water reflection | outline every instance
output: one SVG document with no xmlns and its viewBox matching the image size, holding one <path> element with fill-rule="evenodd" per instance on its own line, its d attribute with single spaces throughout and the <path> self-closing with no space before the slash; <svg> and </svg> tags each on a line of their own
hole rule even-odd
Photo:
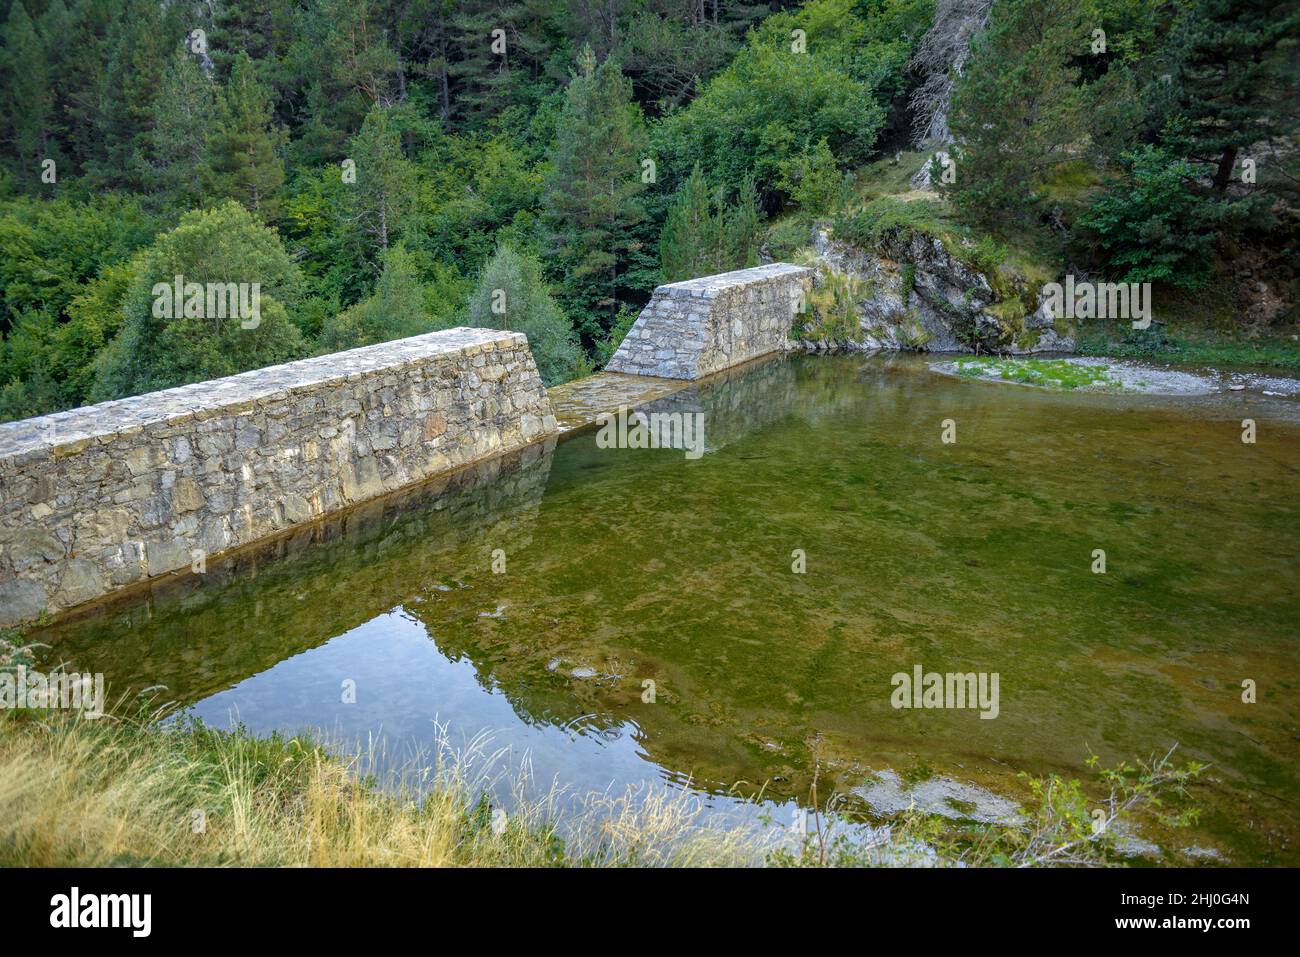
<svg viewBox="0 0 1300 957">
<path fill-rule="evenodd" d="M 1089 749 L 1113 765 L 1181 742 L 1187 755 L 1216 765 L 1199 840 L 1241 863 L 1295 861 L 1299 785 L 1293 729 L 1300 724 L 1296 697 L 1272 692 L 1243 710 L 1238 689 L 1243 675 L 1272 690 L 1290 686 L 1300 668 L 1299 507 L 1294 497 L 1300 440 L 1288 410 L 1251 406 L 1267 442 L 1243 448 L 1235 399 L 1161 400 L 1048 394 L 937 377 L 910 359 L 798 357 L 766 363 L 653 403 L 650 410 L 704 412 L 710 453 L 691 461 L 674 449 L 599 449 L 593 432 L 450 478 L 212 567 L 204 580 L 180 579 L 36 635 L 81 671 L 103 671 L 117 692 L 159 684 L 214 724 L 237 717 L 255 730 L 318 728 L 340 741 L 382 734 L 393 756 L 428 750 L 441 723 L 455 743 L 491 731 L 514 767 L 531 761 L 533 787 L 599 791 L 647 782 L 698 789 L 720 807 L 744 807 L 730 796 L 761 793 L 782 809 L 807 800 L 814 771 L 822 792 L 860 793 L 871 772 L 897 771 L 900 795 L 915 781 L 945 779 L 1023 798 L 1017 770 L 1082 776 Z M 928 670 L 1000 673 L 1000 717 L 985 722 L 972 712 L 891 709 L 891 675 L 921 665 Z M 944 419 L 958 420 L 957 445 L 939 442 Z M 1107 549 L 1108 574 L 1090 573 L 1095 547 Z M 807 573 L 792 573 L 793 550 L 807 553 Z M 346 681 L 355 682 L 356 704 L 342 703 Z"/>
</svg>

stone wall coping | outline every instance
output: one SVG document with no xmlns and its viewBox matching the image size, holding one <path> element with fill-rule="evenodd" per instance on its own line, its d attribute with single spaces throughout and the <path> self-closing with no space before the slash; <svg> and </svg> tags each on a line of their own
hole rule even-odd
<svg viewBox="0 0 1300 957">
<path fill-rule="evenodd" d="M 810 271 L 805 267 L 784 263 L 772 263 L 766 265 L 738 270 L 666 284 L 656 288 L 656 292 L 666 290 L 677 295 L 688 294 L 700 294 L 710 296 L 728 288 L 749 286 L 762 281 L 801 275 Z"/>
<path fill-rule="evenodd" d="M 528 347 L 523 333 L 481 328 L 457 327 L 259 369 L 239 374 L 8 423 L 0 424 L 0 467 L 11 466 L 62 450 L 75 451 L 97 438 L 106 442 L 118 434 L 135 433 L 146 426 L 237 413 L 239 405 L 251 409 L 256 402 L 283 398 L 334 381 L 353 381 L 389 369 L 458 354 L 475 354 L 490 348 Z"/>
</svg>

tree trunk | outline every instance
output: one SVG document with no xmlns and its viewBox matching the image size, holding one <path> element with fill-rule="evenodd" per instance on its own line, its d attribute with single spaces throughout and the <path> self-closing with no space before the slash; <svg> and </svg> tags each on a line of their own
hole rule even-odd
<svg viewBox="0 0 1300 957">
<path fill-rule="evenodd" d="M 1214 188 L 1221 192 L 1225 190 L 1231 178 L 1238 153 L 1238 147 L 1230 147 L 1225 150 L 1220 159 L 1213 181 Z"/>
</svg>

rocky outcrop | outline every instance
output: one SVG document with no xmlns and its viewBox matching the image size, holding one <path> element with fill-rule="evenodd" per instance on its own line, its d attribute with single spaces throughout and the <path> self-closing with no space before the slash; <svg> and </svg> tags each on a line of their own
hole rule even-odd
<svg viewBox="0 0 1300 957">
<path fill-rule="evenodd" d="M 837 241 L 824 225 L 813 229 L 811 265 L 816 268 L 815 288 L 834 278 L 850 279 L 860 336 L 856 341 L 824 343 L 827 347 L 866 349 L 915 349 L 939 352 L 995 352 L 1015 355 L 1072 350 L 1074 337 L 1049 314 L 1044 293 L 1026 287 L 1023 282 L 990 275 L 953 254 L 941 239 L 919 230 L 888 233 L 870 250 Z"/>
<path fill-rule="evenodd" d="M 681 379 L 697 379 L 766 354 L 787 349 L 795 315 L 806 299 L 811 275 L 808 269 L 784 263 L 772 264 L 659 286 L 608 364 L 606 371 Z"/>
<path fill-rule="evenodd" d="M 556 432 L 555 418 L 525 337 L 518 333 L 460 327 L 0 426 L 0 627 L 28 619 L 41 611 L 58 612 L 162 574 L 204 566 L 209 558 L 459 467 L 517 449 Z"/>
</svg>

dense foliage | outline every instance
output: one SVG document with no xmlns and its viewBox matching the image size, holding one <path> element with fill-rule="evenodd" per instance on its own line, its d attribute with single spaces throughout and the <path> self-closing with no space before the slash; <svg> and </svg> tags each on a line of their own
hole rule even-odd
<svg viewBox="0 0 1300 957">
<path fill-rule="evenodd" d="M 658 282 L 747 265 L 798 249 L 814 216 L 853 222 L 862 238 L 880 232 L 862 201 L 876 198 L 861 171 L 908 146 L 924 70 L 910 65 L 927 33 L 952 13 L 950 0 L 620 0 L 599 6 L 576 0 L 0 0 L 0 411 L 0 419 L 22 416 L 496 316 L 482 305 L 504 288 L 544 359 L 548 382 L 580 373 L 609 353 Z M 982 231 L 1064 226 L 1077 255 L 1105 273 L 1185 285 L 1204 281 L 1224 247 L 1270 230 L 1274 248 L 1295 230 L 1284 155 L 1274 148 L 1296 134 L 1298 4 L 1261 0 L 996 0 L 966 64 L 950 78 L 955 182 L 935 177 L 949 214 Z M 186 282 L 260 284 L 262 322 L 154 316 L 155 286 L 182 273 Z M 1087 188 L 1062 204 L 1059 181 L 1084 168 Z"/>
</svg>

